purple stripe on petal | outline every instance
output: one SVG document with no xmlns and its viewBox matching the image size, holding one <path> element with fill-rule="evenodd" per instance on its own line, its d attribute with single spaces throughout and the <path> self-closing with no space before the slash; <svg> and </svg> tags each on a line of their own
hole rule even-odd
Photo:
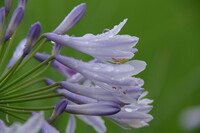
<svg viewBox="0 0 200 133">
<path fill-rule="evenodd" d="M 66 133 L 75 133 L 76 125 L 76 121 L 74 115 L 70 115 L 70 116 L 66 129 Z"/>
<path fill-rule="evenodd" d="M 120 111 L 120 109 L 119 105 L 114 103 L 108 102 L 104 102 L 102 103 L 93 103 L 78 105 L 68 105 L 65 110 L 66 112 L 74 114 L 87 115 L 93 115 L 100 116 L 111 115 L 116 113 Z"/>
</svg>

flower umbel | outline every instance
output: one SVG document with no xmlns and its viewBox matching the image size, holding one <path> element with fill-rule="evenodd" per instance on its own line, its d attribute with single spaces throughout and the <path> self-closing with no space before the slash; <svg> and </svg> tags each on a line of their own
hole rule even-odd
<svg viewBox="0 0 200 133">
<path fill-rule="evenodd" d="M 26 37 L 21 40 L 13 54 L 12 58 L 8 61 L 7 58 L 11 51 L 15 37 L 17 37 L 17 31 L 24 16 L 27 0 L 18 0 L 18 4 L 9 20 L 8 15 L 10 11 L 12 0 L 5 0 L 5 6 L 0 8 L 0 111 L 3 115 L 0 116 L 0 132 L 7 133 L 35 133 L 39 131 L 43 133 L 60 133 L 57 129 L 51 126 L 54 121 L 64 113 L 68 113 L 70 115 L 66 129 L 66 133 L 74 133 L 76 128 L 76 117 L 93 127 L 99 133 L 106 133 L 106 128 L 104 121 L 101 117 L 107 118 L 125 129 L 139 128 L 144 126 L 148 126 L 148 122 L 154 118 L 148 113 L 152 108 L 150 104 L 154 101 L 144 98 L 148 93 L 142 87 L 144 82 L 141 78 L 134 77 L 139 73 L 145 69 L 146 65 L 145 61 L 131 60 L 137 50 L 134 46 L 136 45 L 139 39 L 137 37 L 128 35 L 118 35 L 128 19 L 123 20 L 119 25 L 114 26 L 114 28 L 104 33 L 98 35 L 88 34 L 81 37 L 76 37 L 68 35 L 64 35 L 83 18 L 86 10 L 86 4 L 83 3 L 75 7 L 56 28 L 52 32 L 41 34 L 42 27 L 39 22 L 32 24 Z M 93 57 L 93 60 L 86 62 L 70 57 L 59 55 L 63 47 L 70 47 Z M 51 66 L 60 72 L 64 77 L 63 81 L 55 81 L 49 78 L 42 78 L 44 73 Z M 52 54 L 38 53 L 47 41 L 53 42 Z M 48 105 L 33 106 L 34 101 L 49 100 Z M 42 113 L 47 110 L 52 110 L 52 115 L 45 121 Z M 41 62 L 34 67 L 31 62 L 34 58 Z M 51 100 L 55 97 L 62 99 L 56 104 Z M 15 123 L 15 119 L 26 122 L 22 125 Z M 33 116 L 28 120 L 26 115 Z M 9 128 L 6 123 L 11 123 Z M 27 68 L 31 65 L 31 69 Z M 29 104 L 21 104 L 25 102 Z M 43 111 L 38 113 L 35 111 Z"/>
</svg>

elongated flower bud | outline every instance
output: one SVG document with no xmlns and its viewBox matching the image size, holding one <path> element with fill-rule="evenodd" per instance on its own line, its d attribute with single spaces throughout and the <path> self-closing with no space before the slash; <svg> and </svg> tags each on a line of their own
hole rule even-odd
<svg viewBox="0 0 200 133">
<path fill-rule="evenodd" d="M 3 41 L 4 40 L 9 40 L 12 36 L 14 32 L 15 32 L 22 20 L 24 16 L 24 9 L 21 7 L 17 7 L 19 8 L 16 8 L 11 18 L 10 22 L 6 31 L 4 35 Z"/>
<path fill-rule="evenodd" d="M 65 33 L 72 28 L 75 24 L 79 22 L 82 17 L 84 16 L 86 9 L 86 5 L 87 4 L 83 3 L 79 5 L 74 8 L 61 23 L 53 32 L 59 34 L 63 34 Z"/>
<path fill-rule="evenodd" d="M 5 7 L 6 14 L 8 14 L 9 13 L 11 8 L 12 0 L 4 0 L 5 5 L 4 3 Z"/>
<path fill-rule="evenodd" d="M 20 7 L 20 6 L 25 8 L 27 3 L 27 0 L 18 0 L 18 7 Z"/>
<path fill-rule="evenodd" d="M 59 116 L 64 112 L 66 107 L 68 103 L 66 100 L 61 100 L 56 106 L 49 120 L 47 121 L 50 123 L 51 123 Z"/>
<path fill-rule="evenodd" d="M 26 55 L 30 52 L 32 48 L 38 39 L 40 35 L 41 31 L 41 24 L 38 22 L 36 22 L 36 23 L 32 25 L 30 29 L 27 37 L 27 41 L 25 46 L 24 53 Z"/>
<path fill-rule="evenodd" d="M 0 33 L 2 31 L 4 19 L 5 19 L 5 8 L 3 7 L 4 8 L 0 8 Z"/>
</svg>

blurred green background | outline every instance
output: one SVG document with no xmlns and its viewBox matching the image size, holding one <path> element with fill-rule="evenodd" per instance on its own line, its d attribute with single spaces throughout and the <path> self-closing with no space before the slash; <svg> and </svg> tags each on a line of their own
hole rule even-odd
<svg viewBox="0 0 200 133">
<path fill-rule="evenodd" d="M 144 88 L 150 93 L 146 97 L 154 100 L 153 109 L 150 113 L 154 116 L 154 120 L 150 121 L 150 126 L 139 129 L 131 130 L 125 130 L 117 126 L 110 121 L 106 121 L 108 133 L 184 133 L 180 126 L 180 113 L 186 108 L 191 106 L 200 105 L 200 22 L 200 0 L 164 0 L 160 1 L 156 0 L 28 0 L 25 17 L 19 29 L 20 32 L 19 39 L 25 37 L 31 24 L 37 21 L 41 22 L 43 29 L 43 33 L 52 31 L 63 19 L 70 11 L 75 6 L 83 2 L 87 3 L 87 11 L 83 19 L 72 29 L 67 34 L 72 35 L 81 36 L 87 33 L 98 34 L 102 33 L 105 28 L 111 29 L 115 25 L 119 24 L 123 19 L 128 18 L 128 21 L 120 33 L 139 37 L 140 40 L 136 47 L 139 51 L 133 59 L 144 60 L 148 63 L 146 70 L 137 76 L 143 78 L 145 82 Z M 61 52 L 66 55 L 85 60 L 92 58 L 75 50 L 65 49 Z M 90 127 L 78 120 L 76 133 L 94 133 L 95 131 Z M 54 123 L 57 129 L 64 133 L 66 124 L 68 120 L 68 115 L 64 114 L 59 120 Z M 61 80 L 65 80 L 56 71 L 52 70 L 46 73 L 46 76 L 58 81 Z M 48 45 L 42 50 L 49 54 L 51 50 L 51 45 Z M 199 130 L 191 131 L 189 132 L 191 133 L 200 132 Z M 1 0 L 1 4 L 4 2 Z"/>
</svg>

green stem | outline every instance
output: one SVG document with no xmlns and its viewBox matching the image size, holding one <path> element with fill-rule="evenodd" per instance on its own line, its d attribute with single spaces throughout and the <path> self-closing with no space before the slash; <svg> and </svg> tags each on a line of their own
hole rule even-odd
<svg viewBox="0 0 200 133">
<path fill-rule="evenodd" d="M 0 104 L 11 103 L 15 103 L 24 102 L 38 100 L 50 98 L 55 97 L 65 96 L 62 94 L 48 94 L 50 95 L 39 96 L 28 98 L 19 99 L 11 100 L 4 100 L 0 101 Z"/>
<path fill-rule="evenodd" d="M 3 53 L 3 57 L 1 61 L 0 62 L 0 68 L 2 66 L 7 56 L 10 51 L 11 45 L 14 39 L 15 35 L 16 32 L 15 32 L 12 37 L 12 39 L 10 39 L 8 45 L 4 54 Z"/>
<path fill-rule="evenodd" d="M 24 96 L 28 97 L 26 96 L 32 96 L 29 94 L 33 94 L 36 93 L 36 95 L 39 91 L 40 93 L 48 89 L 52 88 L 56 89 L 54 88 L 56 87 L 57 90 L 59 88 L 57 87 L 56 86 L 60 85 L 58 84 L 60 83 L 57 83 L 55 84 L 41 88 L 33 91 L 25 92 L 20 94 L 12 95 L 10 97 L 10 95 L 6 97 L 1 97 L 0 100 L 4 100 L 16 98 Z"/>
<path fill-rule="evenodd" d="M 13 67 L 9 69 L 6 74 L 4 74 L 2 78 L 0 80 L 0 88 L 5 84 L 13 74 L 17 68 L 20 64 L 23 59 L 23 57 L 19 57 L 21 58 L 12 66 Z M 0 89 L 0 90 L 1 90 L 2 89 Z"/>
<path fill-rule="evenodd" d="M 16 118 L 23 121 L 25 121 L 27 120 L 23 118 L 10 112 L 2 110 L 0 110 L 2 112 Z"/>
<path fill-rule="evenodd" d="M 28 111 L 26 110 L 30 111 L 28 110 L 33 111 L 47 110 L 52 110 L 56 107 L 52 106 L 42 107 L 21 107 L 9 106 L 5 106 L 1 104 L 0 106 L 6 107 L 19 110 L 23 110 Z"/>
<path fill-rule="evenodd" d="M 1 109 L 12 112 L 19 113 L 26 113 L 30 114 L 32 112 L 30 111 L 18 110 L 9 108 L 7 107 L 1 106 L 0 109 Z"/>
<path fill-rule="evenodd" d="M 15 71 L 18 72 L 24 65 L 27 64 L 28 62 L 31 58 L 34 57 L 35 54 L 42 48 L 43 45 L 47 42 L 46 38 L 43 38 L 43 36 L 41 36 L 37 43 L 41 40 L 43 41 L 39 45 L 33 52 L 31 52 L 23 62 L 21 63 L 21 65 L 18 67 L 18 69 Z M 43 39 L 43 40 L 42 40 Z"/>
<path fill-rule="evenodd" d="M 10 90 L 4 91 L 5 92 L 1 93 L 2 97 L 5 96 L 6 96 L 18 91 L 28 87 L 42 81 L 45 81 L 45 78 L 44 78 L 37 80 L 34 81 L 30 83 L 28 82 L 31 81 L 33 79 L 32 77 L 30 81 L 30 79 L 25 81 L 26 82 L 24 82 L 20 84 L 15 87 L 15 86 L 11 88 L 8 89 Z M 18 89 L 15 89 L 16 88 Z"/>
<path fill-rule="evenodd" d="M 8 88 L 12 86 L 14 84 L 15 84 L 20 81 L 34 72 L 47 63 L 55 58 L 56 57 L 52 56 L 51 57 L 41 63 L 30 71 L 26 73 L 19 77 L 15 80 L 6 86 L 2 88 L 3 90 Z"/>
</svg>

